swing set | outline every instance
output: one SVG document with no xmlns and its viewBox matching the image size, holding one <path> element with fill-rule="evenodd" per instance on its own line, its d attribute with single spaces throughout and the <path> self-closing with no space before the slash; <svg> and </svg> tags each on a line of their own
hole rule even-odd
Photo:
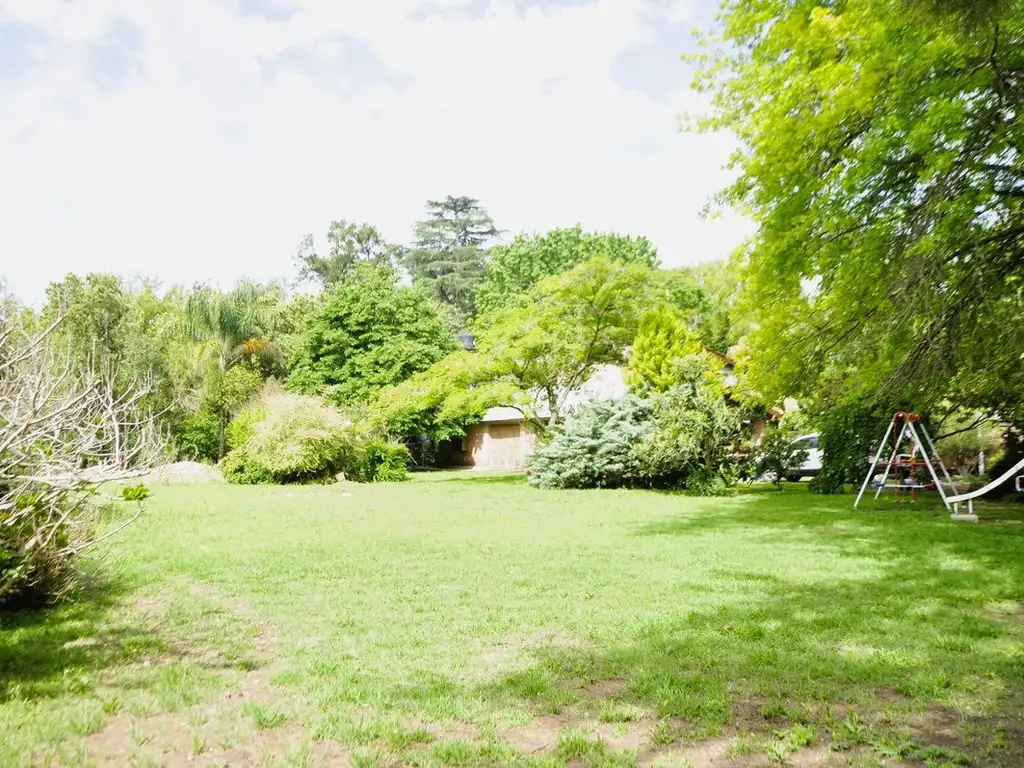
<svg viewBox="0 0 1024 768">
<path fill-rule="evenodd" d="M 936 490 L 954 520 L 978 521 L 973 509 L 973 500 L 1001 485 L 1019 472 L 1024 472 L 1024 459 L 998 478 L 981 488 L 967 493 L 961 493 L 946 468 L 919 414 L 901 411 L 895 413 L 872 461 L 853 507 L 858 507 L 870 483 L 875 486 L 875 500 L 886 490 L 893 491 L 895 500 L 899 500 L 904 491 L 912 504 L 918 491 Z M 1016 487 L 1018 491 L 1024 490 L 1024 473 L 1016 477 Z M 967 512 L 961 512 L 959 504 L 967 502 Z M 889 457 L 883 462 L 882 457 L 890 448 Z M 881 476 L 877 472 L 883 465 L 885 469 Z M 895 440 L 889 443 L 895 433 Z"/>
</svg>

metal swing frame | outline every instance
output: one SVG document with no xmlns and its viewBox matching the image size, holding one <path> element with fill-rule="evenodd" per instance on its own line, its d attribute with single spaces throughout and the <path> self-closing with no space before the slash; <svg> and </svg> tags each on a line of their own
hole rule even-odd
<svg viewBox="0 0 1024 768">
<path fill-rule="evenodd" d="M 915 491 L 935 487 L 947 509 L 957 513 L 952 497 L 948 496 L 942 482 L 943 477 L 955 496 L 959 493 L 919 415 L 902 411 L 894 414 L 869 468 L 853 507 L 857 509 L 867 488 L 874 477 L 898 422 L 903 423 L 893 445 L 891 454 L 885 464 L 886 469 L 875 493 L 876 500 L 884 489 L 893 489 L 898 499 L 900 490 L 908 489 L 910 500 L 914 500 Z M 926 468 L 933 482 L 929 484 L 914 482 L 913 473 L 917 467 Z M 908 458 L 904 458 L 898 451 L 908 438 L 914 448 Z M 901 482 L 900 469 L 908 469 L 908 483 Z M 894 484 L 887 484 L 891 472 L 897 480 Z M 916 459 L 919 451 L 921 460 Z M 942 478 L 938 475 L 941 469 Z"/>
</svg>

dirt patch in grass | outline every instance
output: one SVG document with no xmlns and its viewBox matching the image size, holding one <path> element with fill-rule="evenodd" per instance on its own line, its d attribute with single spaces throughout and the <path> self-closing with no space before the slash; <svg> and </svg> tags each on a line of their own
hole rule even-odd
<svg viewBox="0 0 1024 768">
<path fill-rule="evenodd" d="M 619 697 L 625 690 L 627 686 L 626 681 L 619 679 L 608 679 L 597 681 L 583 687 L 582 694 L 585 698 L 594 700 L 605 699 L 613 699 Z"/>
<path fill-rule="evenodd" d="M 415 716 L 410 721 L 410 725 L 413 730 L 423 730 L 431 734 L 436 741 L 464 741 L 471 742 L 477 740 L 480 735 L 476 726 L 462 722 L 448 723 L 443 724 L 424 720 Z"/>
<path fill-rule="evenodd" d="M 138 715 L 119 713 L 105 720 L 101 729 L 86 738 L 86 751 L 99 765 L 122 765 L 149 762 L 163 766 L 218 765 L 266 765 L 269 759 L 283 764 L 307 763 L 323 765 L 349 765 L 348 755 L 334 740 L 311 741 L 296 723 L 301 710 L 300 700 L 272 686 L 272 679 L 284 667 L 278 653 L 278 635 L 260 622 L 247 601 L 224 596 L 213 586 L 189 581 L 186 591 L 226 612 L 248 627 L 253 653 L 246 656 L 241 664 L 223 657 L 220 649 L 202 646 L 192 638 L 171 640 L 178 659 L 186 658 L 221 676 L 227 690 L 212 700 L 173 711 Z M 146 597 L 136 601 L 136 611 L 162 624 L 174 607 L 170 599 Z M 170 663 L 165 658 L 141 662 L 146 666 Z"/>
<path fill-rule="evenodd" d="M 570 716 L 563 714 L 538 717 L 526 725 L 506 730 L 502 735 L 518 751 L 525 754 L 531 754 L 546 751 L 555 745 L 559 733 L 572 727 L 574 721 Z"/>
</svg>

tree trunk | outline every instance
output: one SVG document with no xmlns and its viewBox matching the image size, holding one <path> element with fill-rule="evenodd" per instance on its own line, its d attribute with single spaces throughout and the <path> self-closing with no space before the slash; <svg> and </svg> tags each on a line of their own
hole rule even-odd
<svg viewBox="0 0 1024 768">
<path fill-rule="evenodd" d="M 218 460 L 222 460 L 226 454 L 226 437 L 227 415 L 223 412 L 219 415 L 218 422 Z"/>
</svg>

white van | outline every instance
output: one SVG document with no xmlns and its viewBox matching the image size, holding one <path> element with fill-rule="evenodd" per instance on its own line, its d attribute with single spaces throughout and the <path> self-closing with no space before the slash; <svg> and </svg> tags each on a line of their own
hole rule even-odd
<svg viewBox="0 0 1024 768">
<path fill-rule="evenodd" d="M 822 451 L 820 447 L 819 434 L 815 433 L 796 438 L 793 442 L 808 450 L 808 454 L 804 462 L 798 470 L 793 470 L 787 475 L 787 479 L 792 482 L 798 481 L 802 478 L 815 476 L 820 473 L 822 466 Z"/>
</svg>

